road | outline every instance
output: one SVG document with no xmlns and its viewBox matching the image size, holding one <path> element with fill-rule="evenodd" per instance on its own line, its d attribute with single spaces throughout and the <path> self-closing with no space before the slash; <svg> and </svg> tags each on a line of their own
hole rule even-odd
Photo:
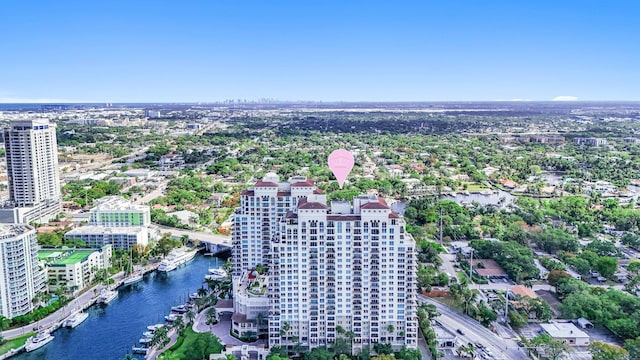
<svg viewBox="0 0 640 360">
<path fill-rule="evenodd" d="M 140 198 L 137 198 L 134 202 L 134 203 L 139 204 L 146 204 L 153 200 L 154 199 L 163 195 L 169 180 L 165 180 L 160 183 L 156 188 L 147 194 Z"/>
<path fill-rule="evenodd" d="M 524 360 L 528 359 L 527 355 L 521 352 L 515 341 L 499 337 L 487 329 L 475 320 L 452 309 L 447 306 L 422 295 L 418 295 L 418 300 L 435 305 L 437 309 L 441 314 L 437 320 L 448 330 L 457 334 L 458 338 L 465 344 L 470 342 L 474 343 L 479 342 L 489 349 L 493 355 L 493 359 L 514 360 L 522 359 Z M 462 329 L 465 334 L 463 335 L 457 333 L 457 329 Z"/>
<path fill-rule="evenodd" d="M 65 306 L 52 314 L 34 324 L 34 323 L 17 328 L 4 331 L 2 334 L 5 339 L 9 339 L 14 338 L 34 330 L 34 328 L 46 329 L 52 327 L 59 322 L 63 320 L 76 310 L 86 307 L 88 304 L 93 302 L 95 298 L 99 296 L 100 291 L 103 287 L 102 285 L 98 285 L 85 292 Z"/>
</svg>

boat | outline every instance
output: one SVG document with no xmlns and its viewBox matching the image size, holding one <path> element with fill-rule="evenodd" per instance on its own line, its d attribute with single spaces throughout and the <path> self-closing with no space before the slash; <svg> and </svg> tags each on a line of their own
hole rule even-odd
<svg viewBox="0 0 640 360">
<path fill-rule="evenodd" d="M 132 353 L 135 354 L 141 354 L 146 355 L 148 351 L 148 348 L 143 347 L 139 347 L 133 346 L 132 349 Z"/>
<path fill-rule="evenodd" d="M 205 277 L 206 279 L 217 280 L 226 278 L 228 275 L 228 273 L 222 269 L 217 269 L 209 268 L 208 273 Z"/>
<path fill-rule="evenodd" d="M 144 337 L 146 338 L 143 338 L 139 339 L 139 343 L 142 344 L 147 344 L 151 342 L 153 340 L 150 338 Z"/>
<path fill-rule="evenodd" d="M 87 319 L 89 315 L 88 313 L 82 311 L 78 311 L 73 314 L 69 317 L 63 322 L 63 326 L 66 327 L 74 328 Z"/>
<path fill-rule="evenodd" d="M 176 320 L 179 316 L 180 315 L 174 314 L 173 313 L 164 317 L 167 322 L 172 322 Z"/>
<path fill-rule="evenodd" d="M 192 250 L 188 250 L 174 249 L 168 254 L 166 258 L 162 260 L 157 269 L 158 271 L 163 272 L 168 272 L 174 270 L 178 267 L 188 262 L 194 258 L 198 251 Z"/>
<path fill-rule="evenodd" d="M 136 272 L 133 265 L 133 248 L 130 252 L 131 271 L 128 275 L 123 281 L 123 285 L 129 285 L 143 280 L 143 274 L 141 273 L 136 273 Z"/>
<path fill-rule="evenodd" d="M 134 273 L 132 273 L 123 281 L 123 285 L 128 285 L 133 284 L 139 282 L 143 280 L 143 274 L 138 273 L 137 275 L 134 271 Z"/>
<path fill-rule="evenodd" d="M 147 331 L 143 333 L 143 336 L 146 338 L 152 338 L 154 333 L 153 331 Z"/>
<path fill-rule="evenodd" d="M 100 293 L 102 294 L 98 297 L 97 302 L 100 303 L 107 304 L 113 300 L 118 296 L 118 292 L 114 290 L 111 290 L 105 289 Z"/>
<path fill-rule="evenodd" d="M 43 331 L 36 335 L 28 338 L 25 345 L 25 351 L 29 352 L 33 351 L 51 342 L 55 338 L 49 332 Z"/>
<path fill-rule="evenodd" d="M 164 327 L 164 324 L 154 324 L 156 325 L 151 325 L 147 326 L 147 329 L 150 331 L 155 331 L 160 328 Z"/>
<path fill-rule="evenodd" d="M 190 293 L 189 298 L 191 300 L 195 300 L 201 298 L 201 296 L 196 292 L 195 292 L 191 294 Z"/>
<path fill-rule="evenodd" d="M 171 311 L 178 313 L 185 313 L 189 310 L 186 305 L 178 305 L 180 306 L 175 306 L 171 307 Z"/>
</svg>

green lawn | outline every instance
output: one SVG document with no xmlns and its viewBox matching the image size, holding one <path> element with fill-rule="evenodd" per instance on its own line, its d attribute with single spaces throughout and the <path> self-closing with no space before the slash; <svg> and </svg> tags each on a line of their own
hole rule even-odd
<svg viewBox="0 0 640 360">
<path fill-rule="evenodd" d="M 218 338 L 207 332 L 203 333 L 196 333 L 189 327 L 184 332 L 184 336 L 182 344 L 175 348 L 172 345 L 171 350 L 167 350 L 158 357 L 158 360 L 172 360 L 208 358 L 210 354 L 217 354 L 221 353 L 223 349 L 223 345 L 221 345 Z"/>
<path fill-rule="evenodd" d="M 433 297 L 432 299 L 448 306 L 461 312 L 463 312 L 463 308 L 454 301 L 453 299 L 445 297 Z"/>
<path fill-rule="evenodd" d="M 24 345 L 29 337 L 35 334 L 34 332 L 30 332 L 26 334 L 16 338 L 9 340 L 7 340 L 4 344 L 0 345 L 0 355 L 2 355 L 8 352 L 12 349 L 16 349 Z"/>
</svg>

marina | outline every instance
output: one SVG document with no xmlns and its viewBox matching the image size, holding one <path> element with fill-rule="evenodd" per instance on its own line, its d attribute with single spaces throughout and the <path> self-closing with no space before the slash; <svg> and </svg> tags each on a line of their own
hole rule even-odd
<svg viewBox="0 0 640 360">
<path fill-rule="evenodd" d="M 100 354 L 100 360 L 122 360 L 125 355 L 134 353 L 136 358 L 142 359 L 147 350 L 139 342 L 145 332 L 164 326 L 164 316 L 170 313 L 172 307 L 186 303 L 190 295 L 203 285 L 203 278 L 212 264 L 208 258 L 198 255 L 188 264 L 168 273 L 151 273 L 145 276 L 143 281 L 127 286 L 121 286 L 117 291 L 118 295 L 106 306 L 98 304 L 87 309 L 88 317 L 81 325 L 73 329 L 63 327 L 55 331 L 55 340 L 31 352 L 24 352 L 11 358 L 22 360 L 61 360 L 94 359 L 96 354 Z M 221 267 L 224 261 L 216 261 Z"/>
</svg>

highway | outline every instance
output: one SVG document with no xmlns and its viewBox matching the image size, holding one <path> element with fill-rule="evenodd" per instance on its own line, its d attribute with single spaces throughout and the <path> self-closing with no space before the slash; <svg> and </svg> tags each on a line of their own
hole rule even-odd
<svg viewBox="0 0 640 360">
<path fill-rule="evenodd" d="M 446 329 L 456 334 L 463 344 L 472 343 L 480 343 L 490 350 L 493 355 L 493 359 L 514 360 L 522 359 L 524 360 L 528 359 L 527 355 L 520 350 L 515 341 L 499 337 L 475 320 L 454 310 L 443 304 L 422 295 L 418 295 L 418 300 L 435 305 L 437 309 L 441 314 L 437 319 Z M 466 334 L 462 335 L 457 333 L 457 329 L 460 329 Z"/>
</svg>

